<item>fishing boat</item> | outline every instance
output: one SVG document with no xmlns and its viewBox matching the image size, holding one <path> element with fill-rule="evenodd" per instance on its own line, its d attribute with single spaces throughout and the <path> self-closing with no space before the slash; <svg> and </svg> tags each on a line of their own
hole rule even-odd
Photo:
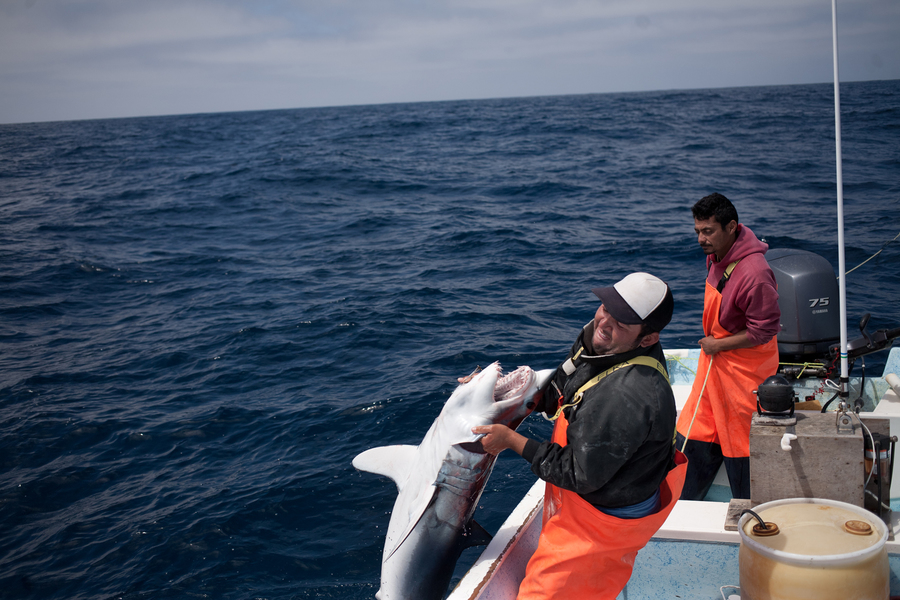
<svg viewBox="0 0 900 600">
<path fill-rule="evenodd" d="M 751 429 L 751 500 L 733 499 L 723 468 L 703 501 L 678 501 L 665 523 L 636 558 L 633 574 L 618 600 L 657 600 L 662 598 L 704 600 L 740 600 L 742 579 L 741 560 L 742 533 L 750 516 L 746 509 L 806 498 L 821 504 L 833 503 L 853 507 L 877 523 L 883 533 L 881 548 L 886 552 L 891 598 L 900 598 L 900 465 L 894 461 L 894 444 L 900 434 L 900 347 L 891 347 L 900 334 L 900 328 L 867 332 L 868 314 L 859 322 L 860 337 L 848 342 L 845 277 L 835 275 L 829 262 L 820 256 L 800 250 L 774 249 L 766 254 L 778 282 L 783 329 L 778 336 L 781 380 L 771 382 L 772 388 L 754 390 L 760 399 L 772 389 L 788 394 L 788 410 L 767 410 L 760 404 Z M 447 600 L 514 600 L 541 531 L 544 483 L 538 479 L 514 509 L 477 560 L 449 595 Z M 685 403 L 695 379 L 700 349 L 667 351 L 667 366 L 679 413 Z M 839 80 L 837 62 L 836 5 L 832 0 L 837 176 L 838 237 L 838 273 L 846 274 L 844 259 Z M 889 353 L 881 376 L 850 376 L 850 364 L 873 352 Z M 863 571 L 863 581 L 873 578 Z"/>
<path fill-rule="evenodd" d="M 727 478 L 722 470 L 703 501 L 678 501 L 669 517 L 647 546 L 638 553 L 632 577 L 620 596 L 622 600 L 673 598 L 712 600 L 739 596 L 739 552 L 741 537 L 737 527 L 735 507 L 744 505 L 731 499 Z M 449 596 L 447 600 L 514 600 L 528 560 L 536 547 L 541 527 L 544 482 L 538 480 L 510 514 L 490 543 Z M 871 430 L 900 436 L 900 384 L 895 391 L 884 376 L 900 373 L 900 346 L 884 350 L 889 352 L 882 376 L 850 379 L 851 398 L 864 404 L 858 416 Z M 886 521 L 890 534 L 886 543 L 891 575 L 891 596 L 900 594 L 900 487 L 896 485 L 882 492 L 881 502 L 890 507 L 877 516 Z M 693 381 L 700 350 L 675 350 L 667 353 L 667 365 L 679 409 L 684 405 Z M 819 376 L 797 379 L 792 386 L 804 406 L 825 405 L 835 393 Z M 822 416 L 834 422 L 837 411 L 798 410 L 794 414 L 812 419 Z M 857 461 L 858 487 L 864 484 L 864 452 L 861 447 Z M 881 478 L 896 481 L 900 474 L 900 464 L 895 463 L 886 471 L 892 476 Z M 822 485 L 832 485 L 838 477 L 825 477 Z M 843 456 L 828 458 L 836 463 L 845 462 Z M 753 484 L 755 460 L 751 458 L 751 476 Z M 884 452 L 887 464 L 891 462 L 891 451 Z"/>
</svg>

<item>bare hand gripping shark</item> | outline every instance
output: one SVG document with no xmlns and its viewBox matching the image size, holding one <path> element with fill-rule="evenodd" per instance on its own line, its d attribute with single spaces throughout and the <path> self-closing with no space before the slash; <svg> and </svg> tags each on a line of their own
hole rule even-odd
<svg viewBox="0 0 900 600">
<path fill-rule="evenodd" d="M 382 560 L 381 586 L 375 597 L 379 600 L 440 600 L 445 593 L 460 553 L 469 546 L 486 544 L 490 537 L 471 517 L 497 458 L 483 451 L 480 441 L 481 435 L 472 433 L 472 428 L 479 425 L 503 424 L 515 429 L 532 410 L 534 394 L 553 376 L 554 369 L 535 372 L 526 365 L 503 377 L 498 363 L 494 363 L 455 390 L 419 445 L 398 445 L 373 448 L 358 455 L 352 462 L 357 469 L 387 476 L 397 484 L 398 494 L 388 528 Z"/>
</svg>

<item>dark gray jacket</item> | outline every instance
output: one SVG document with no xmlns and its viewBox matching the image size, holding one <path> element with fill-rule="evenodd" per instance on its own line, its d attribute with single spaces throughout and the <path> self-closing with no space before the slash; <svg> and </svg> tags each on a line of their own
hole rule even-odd
<svg viewBox="0 0 900 600">
<path fill-rule="evenodd" d="M 673 392 L 665 378 L 654 368 L 642 365 L 631 365 L 614 372 L 586 391 L 580 404 L 563 410 L 568 422 L 568 444 L 564 447 L 548 442 L 527 441 L 523 455 L 531 464 L 532 471 L 542 479 L 564 489 L 574 491 L 595 506 L 613 508 L 628 506 L 648 499 L 660 485 L 673 465 L 676 410 Z M 553 416 L 558 406 L 559 390 L 564 394 L 564 403 L 570 403 L 578 389 L 588 380 L 615 365 L 640 355 L 651 356 L 666 365 L 661 345 L 657 344 L 616 355 L 588 356 L 583 353 L 574 361 L 575 371 L 567 376 L 560 366 L 544 394 L 543 401 L 535 408 Z M 582 339 L 591 339 L 593 322 L 585 326 L 569 353 L 569 359 L 583 346 Z"/>
</svg>

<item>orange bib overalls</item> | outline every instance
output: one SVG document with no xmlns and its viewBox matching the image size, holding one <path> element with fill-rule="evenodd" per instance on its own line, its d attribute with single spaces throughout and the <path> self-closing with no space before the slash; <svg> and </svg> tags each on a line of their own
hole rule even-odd
<svg viewBox="0 0 900 600">
<path fill-rule="evenodd" d="M 715 355 L 700 405 L 694 416 L 703 381 L 710 366 L 710 356 L 701 350 L 696 377 L 690 395 L 677 421 L 677 432 L 691 440 L 720 444 L 723 456 L 731 458 L 749 457 L 749 437 L 752 415 L 756 409 L 756 398 L 753 393 L 764 380 L 777 371 L 778 363 L 777 339 L 773 337 L 770 341 L 759 346 L 719 352 Z M 703 328 L 705 335 L 719 339 L 733 335 L 720 325 L 718 318 L 722 297 L 721 293 L 707 282 L 704 301 Z"/>
<path fill-rule="evenodd" d="M 601 512 L 576 493 L 546 483 L 542 530 L 537 548 L 527 566 L 525 577 L 519 589 L 517 600 L 582 600 L 614 600 L 630 578 L 637 551 L 644 547 L 656 531 L 662 526 L 680 495 L 686 471 L 686 460 L 683 454 L 676 451 L 674 467 L 660 486 L 660 510 L 655 513 L 638 519 L 621 519 Z M 556 422 L 551 440 L 563 446 L 567 443 L 566 431 L 568 423 L 563 414 Z"/>
</svg>

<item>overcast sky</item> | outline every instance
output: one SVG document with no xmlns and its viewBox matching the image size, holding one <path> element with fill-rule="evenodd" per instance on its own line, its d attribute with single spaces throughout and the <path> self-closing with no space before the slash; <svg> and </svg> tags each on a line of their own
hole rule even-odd
<svg viewBox="0 0 900 600">
<path fill-rule="evenodd" d="M 0 123 L 420 101 L 827 82 L 832 81 L 831 0 L 139 0 L 0 0 Z M 840 80 L 900 79 L 900 0 L 838 0 Z"/>
</svg>

